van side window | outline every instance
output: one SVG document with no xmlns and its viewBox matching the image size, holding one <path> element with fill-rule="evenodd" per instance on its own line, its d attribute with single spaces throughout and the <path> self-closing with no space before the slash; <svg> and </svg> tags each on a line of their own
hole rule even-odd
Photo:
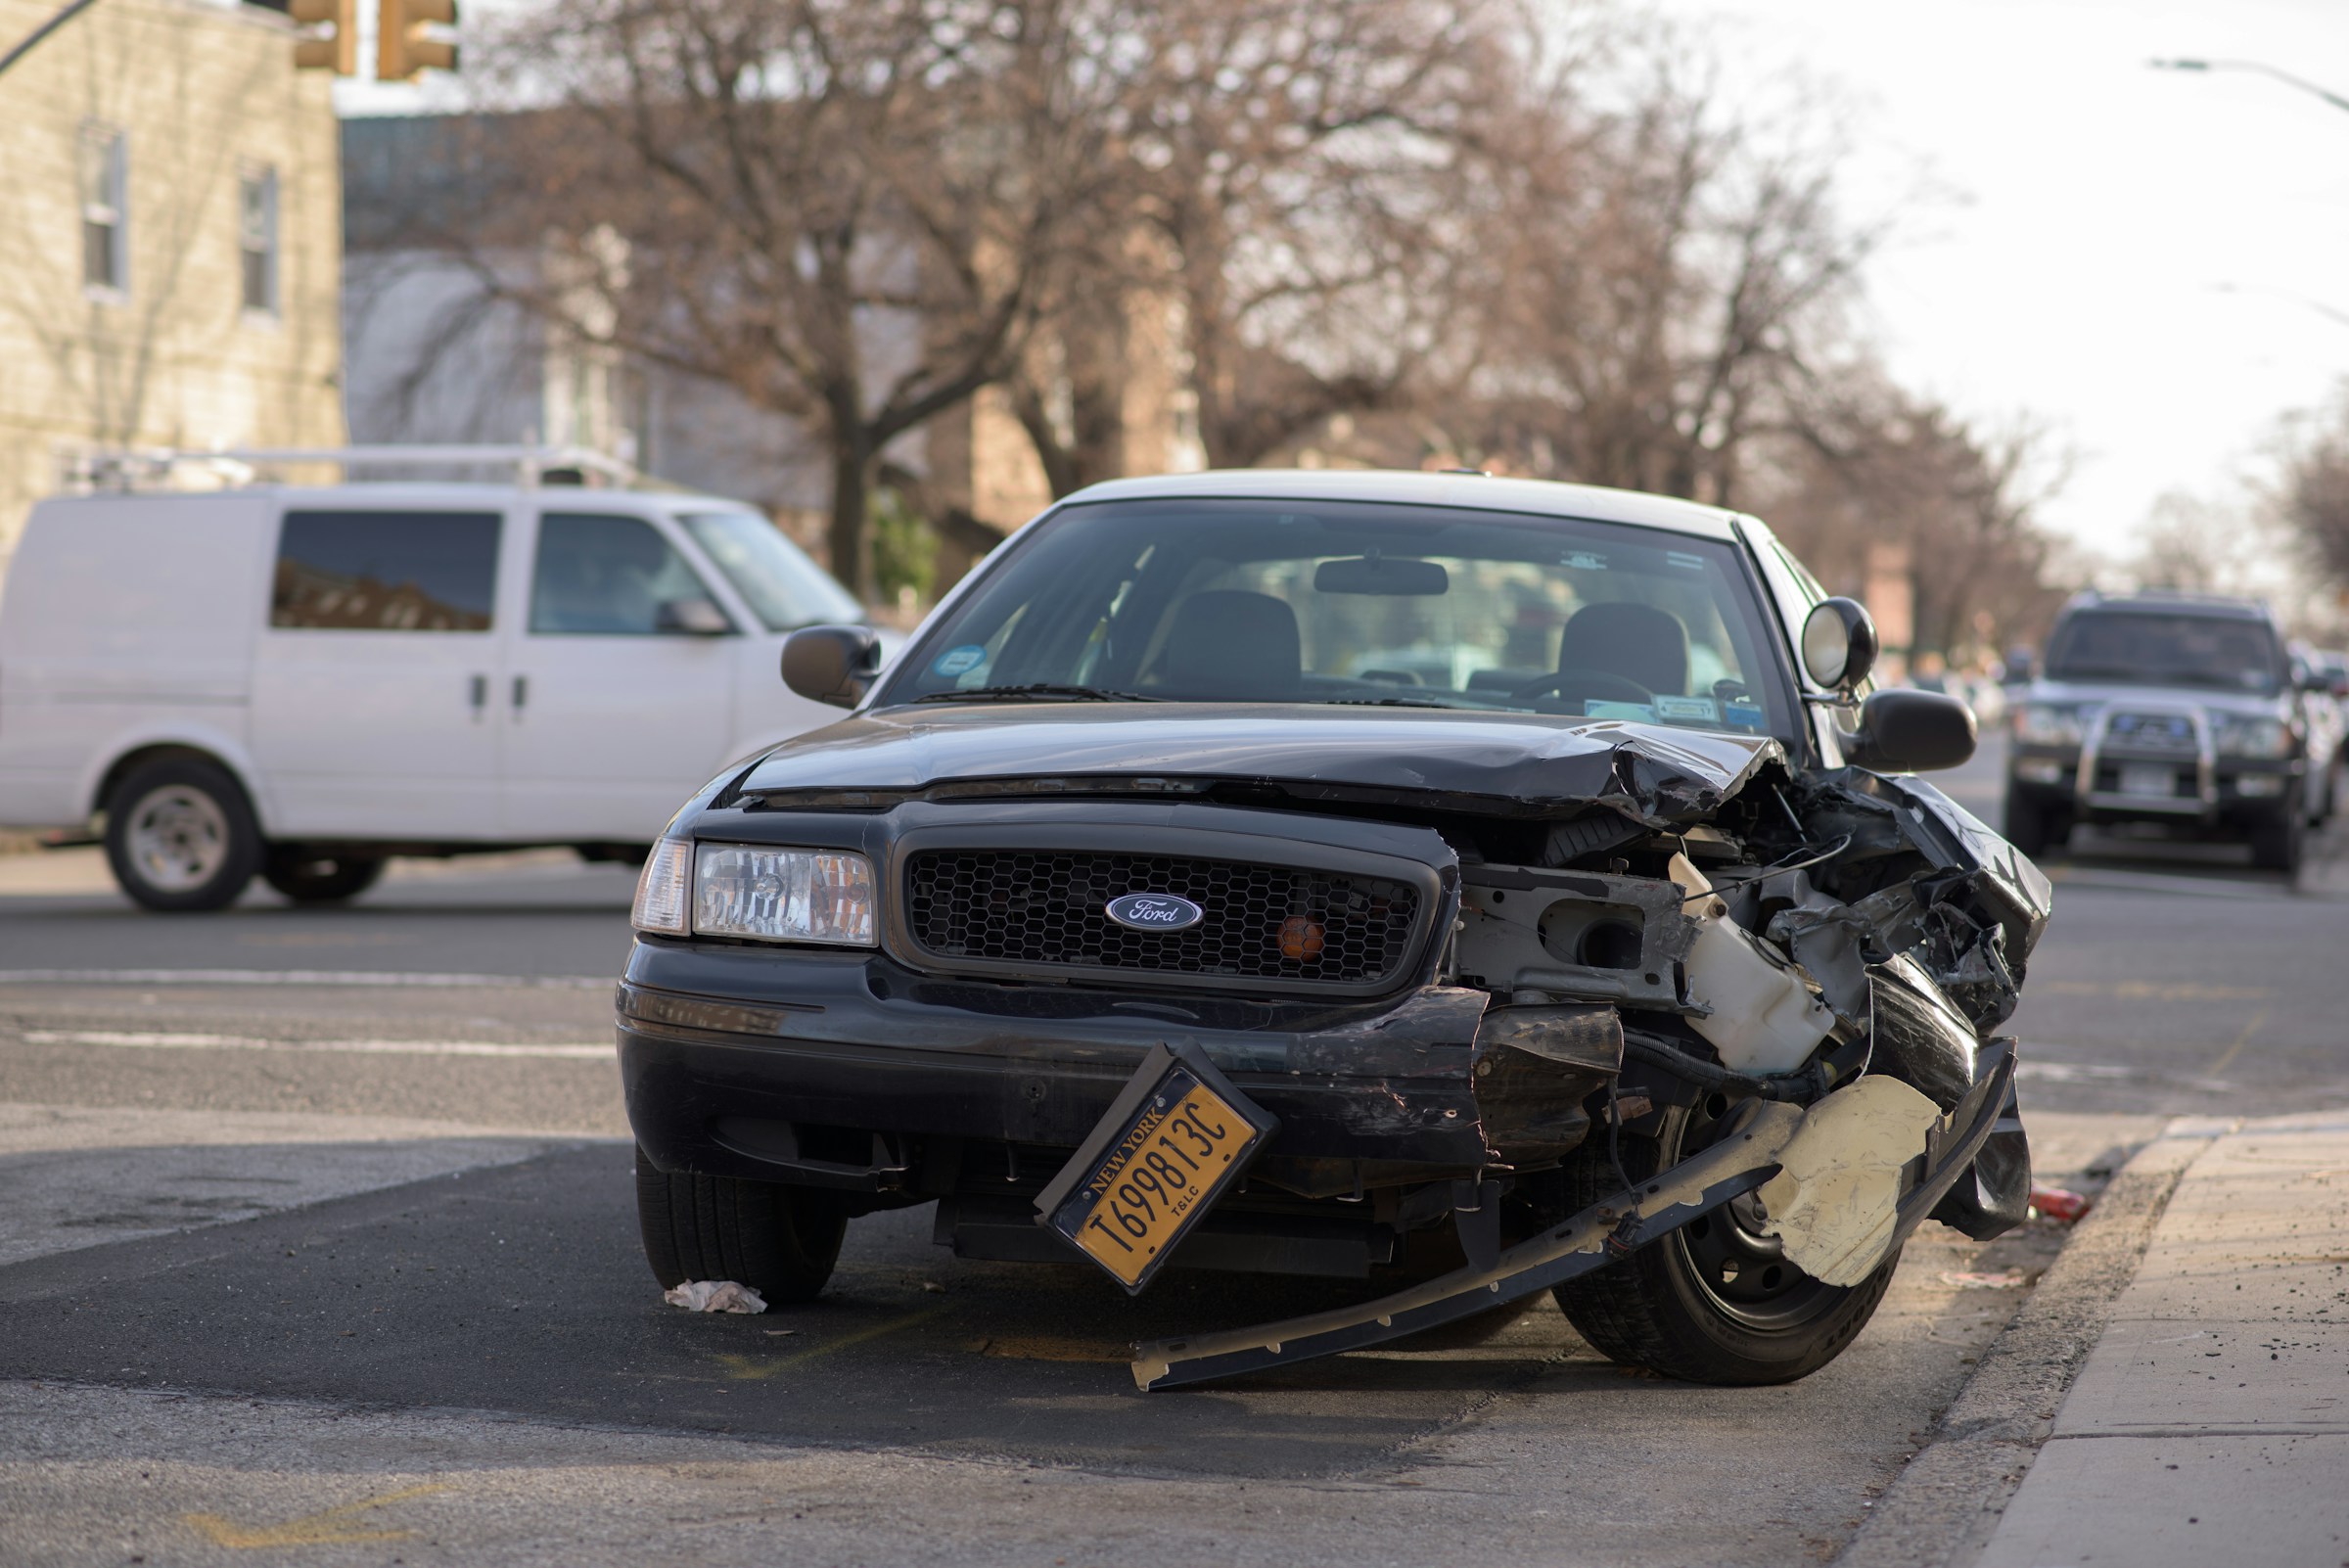
<svg viewBox="0 0 2349 1568">
<path fill-rule="evenodd" d="M 709 589 L 655 527 L 640 519 L 614 515 L 550 513 L 541 518 L 533 573 L 529 630 L 536 634 L 649 635 L 683 630 L 672 608 L 684 601 L 710 602 Z"/>
<path fill-rule="evenodd" d="M 289 511 L 284 518 L 274 576 L 270 622 L 273 627 L 384 631 L 486 631 L 491 627 L 501 518 L 499 513 L 355 511 Z"/>
</svg>

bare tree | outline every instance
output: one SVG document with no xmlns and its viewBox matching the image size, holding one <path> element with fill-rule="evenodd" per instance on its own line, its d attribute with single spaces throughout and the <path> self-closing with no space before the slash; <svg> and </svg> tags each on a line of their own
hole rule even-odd
<svg viewBox="0 0 2349 1568">
<path fill-rule="evenodd" d="M 2281 472 L 2274 499 L 2280 518 L 2300 541 L 2320 573 L 2340 588 L 2349 589 L 2349 391 L 2342 392 L 2324 409 L 2286 421 L 2280 438 Z"/>
<path fill-rule="evenodd" d="M 1067 59 L 1097 48 L 1097 6 L 1037 0 L 562 0 L 509 24 L 494 46 L 508 83 L 554 105 L 483 122 L 485 200 L 444 240 L 478 257 L 483 286 L 649 364 L 724 384 L 752 405 L 796 419 L 819 435 L 832 458 L 831 555 L 841 576 L 869 590 L 866 507 L 876 466 L 891 442 L 1007 372 L 1016 361 L 1107 175 L 1103 144 L 1114 128 Z M 488 253 L 534 245 L 558 257 L 519 284 Z"/>
</svg>

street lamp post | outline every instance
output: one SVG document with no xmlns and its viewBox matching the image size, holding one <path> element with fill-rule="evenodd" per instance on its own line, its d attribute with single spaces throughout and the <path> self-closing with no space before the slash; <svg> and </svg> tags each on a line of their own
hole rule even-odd
<svg viewBox="0 0 2349 1568">
<path fill-rule="evenodd" d="M 2302 77 L 2258 62 L 2227 60 L 2184 59 L 2156 59 L 2148 63 L 2153 69 L 2185 71 L 2205 72 L 2228 70 L 2245 71 L 2265 75 L 2322 99 L 2334 108 L 2349 111 L 2349 100 Z"/>
</svg>

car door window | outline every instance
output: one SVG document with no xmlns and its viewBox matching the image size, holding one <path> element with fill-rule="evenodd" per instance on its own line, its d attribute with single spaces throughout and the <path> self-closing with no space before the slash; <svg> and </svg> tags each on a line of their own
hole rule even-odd
<svg viewBox="0 0 2349 1568">
<path fill-rule="evenodd" d="M 301 510 L 288 512 L 283 520 L 273 579 L 270 625 L 277 628 L 428 632 L 483 632 L 491 629 L 501 517 L 498 513 Z"/>
<path fill-rule="evenodd" d="M 550 513 L 541 518 L 533 568 L 530 629 L 533 634 L 654 635 L 684 629 L 663 615 L 663 606 L 711 598 L 707 586 L 658 530 L 641 519 L 613 515 Z"/>
</svg>

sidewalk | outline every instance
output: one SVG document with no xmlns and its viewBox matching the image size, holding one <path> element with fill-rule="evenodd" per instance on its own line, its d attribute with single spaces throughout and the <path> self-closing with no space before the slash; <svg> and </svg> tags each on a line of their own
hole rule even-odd
<svg viewBox="0 0 2349 1568">
<path fill-rule="evenodd" d="M 2251 1568 L 2349 1564 L 2349 1111 L 2245 1122 L 2178 1121 L 2132 1164 L 2186 1164 L 2133 1280 L 2121 1293 L 2026 1476 L 1978 1561 L 1977 1568 L 2050 1568 L 2077 1564 Z"/>
</svg>

